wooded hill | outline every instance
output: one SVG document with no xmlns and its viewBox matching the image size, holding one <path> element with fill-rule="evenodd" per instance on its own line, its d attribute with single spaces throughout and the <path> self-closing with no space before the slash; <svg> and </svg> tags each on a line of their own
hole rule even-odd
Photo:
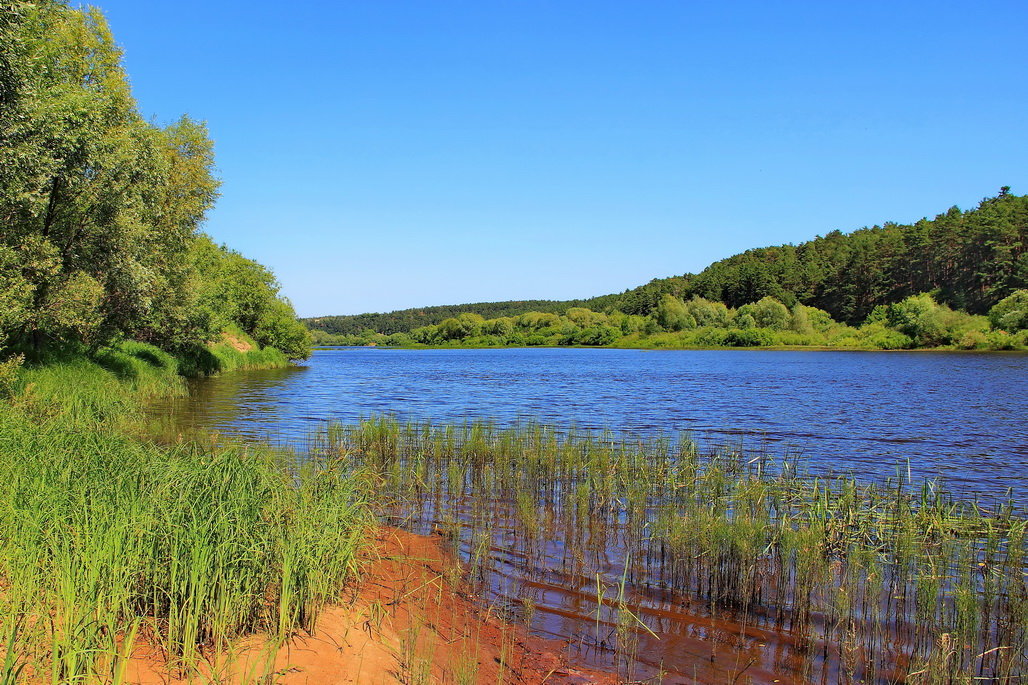
<svg viewBox="0 0 1028 685">
<path fill-rule="evenodd" d="M 564 314 L 572 307 L 585 307 L 594 311 L 646 315 L 652 314 L 665 293 L 685 300 L 697 295 L 735 308 L 771 296 L 789 306 L 798 303 L 827 311 L 835 320 L 853 324 L 863 322 L 876 306 L 890 304 L 922 292 L 932 292 L 938 302 L 976 314 L 985 314 L 993 305 L 1016 290 L 1028 287 L 1028 196 L 1013 195 L 1006 186 L 995 197 L 984 199 L 976 208 L 964 211 L 954 207 L 930 220 L 926 218 L 909 225 L 890 223 L 845 233 L 835 230 L 806 242 L 753 249 L 713 263 L 699 273 L 659 279 L 621 293 L 574 301 L 520 301 L 428 307 L 387 313 L 321 317 L 304 320 L 311 328 L 334 334 L 352 335 L 368 329 L 384 334 L 403 333 L 450 318 L 461 312 L 477 313 L 487 319 L 536 312 Z"/>
</svg>

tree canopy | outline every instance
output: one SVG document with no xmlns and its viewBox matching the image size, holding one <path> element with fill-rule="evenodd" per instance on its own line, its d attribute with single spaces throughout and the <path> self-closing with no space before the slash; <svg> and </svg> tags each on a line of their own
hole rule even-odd
<svg viewBox="0 0 1028 685">
<path fill-rule="evenodd" d="M 263 344 L 277 346 L 295 358 L 309 354 L 309 335 L 296 321 L 290 305 L 278 296 L 278 286 L 268 270 L 212 243 L 199 229 L 218 194 L 219 182 L 214 173 L 213 145 L 205 125 L 186 116 L 164 127 L 144 121 L 137 109 L 116 43 L 102 14 L 96 9 L 74 9 L 56 0 L 0 4 L 0 251 L 0 345 L 37 347 L 49 343 L 72 341 L 94 347 L 130 337 L 172 348 L 200 344 L 217 337 L 220 327 L 232 322 Z"/>
</svg>

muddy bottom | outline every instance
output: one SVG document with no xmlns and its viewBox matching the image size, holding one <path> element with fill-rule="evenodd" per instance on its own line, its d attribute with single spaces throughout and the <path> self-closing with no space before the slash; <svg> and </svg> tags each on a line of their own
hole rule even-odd
<svg viewBox="0 0 1028 685">
<path fill-rule="evenodd" d="M 837 629 L 816 613 L 806 616 L 803 630 L 795 629 L 795 619 L 786 608 L 775 614 L 757 604 L 742 611 L 717 606 L 648 582 L 644 560 L 631 555 L 616 534 L 572 552 L 557 541 L 569 537 L 560 532 L 551 540 L 528 539 L 505 504 L 494 507 L 486 533 L 472 525 L 477 515 L 461 503 L 454 507 L 456 516 L 441 517 L 438 503 L 427 500 L 417 514 L 393 517 L 389 521 L 419 533 L 441 532 L 455 555 L 466 565 L 480 602 L 501 612 L 509 622 L 527 626 L 533 636 L 562 643 L 571 664 L 584 669 L 607 672 L 619 682 L 783 684 L 818 682 L 902 682 L 906 671 L 900 650 L 890 650 L 872 678 L 863 669 L 870 655 L 829 637 Z"/>
</svg>

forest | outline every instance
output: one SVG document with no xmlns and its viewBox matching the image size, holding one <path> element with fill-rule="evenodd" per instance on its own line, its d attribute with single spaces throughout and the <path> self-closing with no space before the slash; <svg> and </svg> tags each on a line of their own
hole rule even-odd
<svg viewBox="0 0 1028 685">
<path fill-rule="evenodd" d="M 836 230 L 803 243 L 754 249 L 711 264 L 699 273 L 657 279 L 627 291 L 574 302 L 513 302 L 426 308 L 385 314 L 326 317 L 305 320 L 322 343 L 334 340 L 328 333 L 350 341 L 385 342 L 381 336 L 409 335 L 414 342 L 427 342 L 425 326 L 439 326 L 459 314 L 479 315 L 486 319 L 517 318 L 535 311 L 565 317 L 559 325 L 552 321 L 544 327 L 566 326 L 569 309 L 585 308 L 606 316 L 622 334 L 666 332 L 705 326 L 701 323 L 669 326 L 664 308 L 683 306 L 697 298 L 737 310 L 771 297 L 790 312 L 798 305 L 819 310 L 818 316 L 852 327 L 883 322 L 882 310 L 919 295 L 932 298 L 932 306 L 983 316 L 999 302 L 1028 287 L 1028 196 L 1017 196 L 1004 186 L 996 196 L 984 199 L 976 208 L 964 211 L 954 207 L 942 214 L 907 225 L 891 223 L 844 233 Z M 717 328 L 752 328 L 744 318 L 736 325 L 718 319 Z M 595 344 L 564 335 L 564 344 Z M 689 344 L 720 345 L 714 337 Z M 455 338 L 445 333 L 432 339 L 437 343 Z M 921 347 L 940 336 L 922 336 Z M 1021 330 L 1008 323 L 1008 334 Z M 392 344 L 403 344 L 403 337 L 394 337 Z M 985 335 L 981 318 L 977 330 Z M 845 330 L 842 339 L 855 337 Z M 668 295 L 682 304 L 672 305 Z"/>
<path fill-rule="evenodd" d="M 407 332 L 385 335 L 369 329 L 355 335 L 333 335 L 314 329 L 314 341 L 321 345 L 376 345 L 406 347 L 602 346 L 640 348 L 809 347 L 892 350 L 930 348 L 1011 350 L 1028 347 L 1028 290 L 1019 290 L 997 303 L 986 316 L 969 314 L 936 301 L 930 293 L 913 295 L 891 305 L 878 305 L 859 327 L 835 321 L 827 311 L 797 303 L 790 307 L 770 295 L 736 308 L 697 296 L 685 301 L 665 292 L 650 314 L 603 313 L 580 307 L 569 307 L 563 315 L 550 312 L 528 312 L 520 315 L 486 319 L 478 314 L 466 312 Z"/>
<path fill-rule="evenodd" d="M 310 335 L 297 321 L 291 305 L 279 295 L 279 285 L 269 269 L 211 240 L 199 229 L 218 195 L 212 139 L 203 123 L 185 116 L 167 125 L 152 124 L 140 114 L 121 62 L 121 54 L 102 15 L 95 9 L 77 10 L 59 2 L 5 3 L 0 30 L 0 225 L 0 349 L 8 358 L 41 358 L 47 350 L 73 348 L 91 352 L 129 340 L 152 344 L 191 361 L 193 369 L 212 369 L 210 344 L 219 342 L 225 330 L 244 347 L 275 348 L 288 358 L 305 358 L 310 352 Z"/>
</svg>

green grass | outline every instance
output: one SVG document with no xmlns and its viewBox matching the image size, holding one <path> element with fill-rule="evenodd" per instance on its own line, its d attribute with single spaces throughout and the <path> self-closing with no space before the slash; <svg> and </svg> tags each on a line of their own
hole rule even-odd
<svg viewBox="0 0 1028 685">
<path fill-rule="evenodd" d="M 202 660 L 226 649 L 235 638 L 258 631 L 281 641 L 296 631 L 311 628 L 319 612 L 355 574 L 358 548 L 373 520 L 366 505 L 366 491 L 357 477 L 327 468 L 294 468 L 292 457 L 259 445 L 229 445 L 215 448 L 186 443 L 166 447 L 128 436 L 124 426 L 138 418 L 144 397 L 183 391 L 177 360 L 147 345 L 128 343 L 90 359 L 70 357 L 20 371 L 13 398 L 0 407 L 0 634 L 8 643 L 0 648 L 0 681 L 13 682 L 19 672 L 56 683 L 116 680 L 131 639 L 145 639 L 166 653 L 182 674 L 193 673 Z"/>
</svg>

